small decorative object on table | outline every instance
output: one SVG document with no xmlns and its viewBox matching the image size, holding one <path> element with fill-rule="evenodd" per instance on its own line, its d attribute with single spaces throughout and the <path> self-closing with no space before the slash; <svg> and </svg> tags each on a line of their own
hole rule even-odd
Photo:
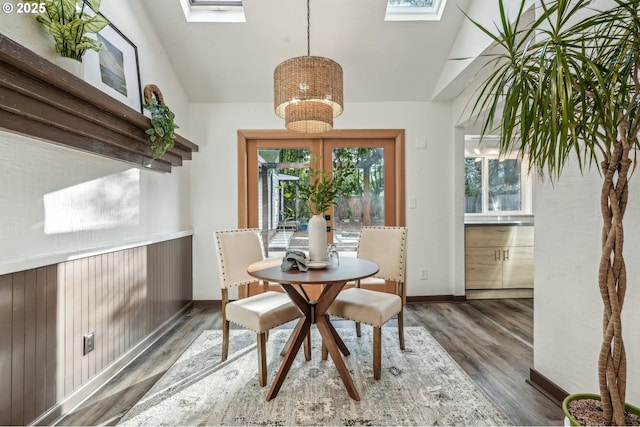
<svg viewBox="0 0 640 427">
<path fill-rule="evenodd" d="M 339 255 L 336 244 L 332 243 L 327 246 L 327 256 L 328 262 L 331 267 L 335 267 L 339 266 Z"/>
<path fill-rule="evenodd" d="M 281 266 L 281 271 L 288 271 L 292 269 L 297 269 L 300 271 L 308 271 L 308 260 L 304 252 L 295 250 L 287 250 L 283 259 Z"/>
</svg>

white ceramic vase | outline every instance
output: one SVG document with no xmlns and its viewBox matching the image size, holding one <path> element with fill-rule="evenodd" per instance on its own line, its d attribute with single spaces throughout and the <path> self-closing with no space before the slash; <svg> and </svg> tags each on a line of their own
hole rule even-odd
<svg viewBox="0 0 640 427">
<path fill-rule="evenodd" d="M 326 221 L 322 215 L 313 215 L 310 219 L 308 223 L 309 249 L 309 257 L 311 261 L 326 261 L 327 257 L 327 242 Z"/>
<path fill-rule="evenodd" d="M 69 72 L 80 79 L 84 79 L 84 65 L 82 62 L 72 58 L 58 56 L 54 59 L 54 63 L 63 69 Z"/>
</svg>

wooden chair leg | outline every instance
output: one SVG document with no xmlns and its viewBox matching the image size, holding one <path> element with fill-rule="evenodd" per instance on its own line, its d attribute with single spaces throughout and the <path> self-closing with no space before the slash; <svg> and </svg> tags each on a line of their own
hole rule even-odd
<svg viewBox="0 0 640 427">
<path fill-rule="evenodd" d="M 328 350 L 325 344 L 324 340 L 323 339 L 321 347 L 322 353 L 322 360 L 325 360 L 325 362 L 328 358 Z"/>
<path fill-rule="evenodd" d="M 398 323 L 398 327 L 399 339 L 400 349 L 403 350 L 405 349 L 404 333 L 404 329 L 403 310 L 401 310 L 398 314 L 397 319 Z"/>
<path fill-rule="evenodd" d="M 267 375 L 266 352 L 266 341 L 267 335 L 264 331 L 263 333 L 257 333 L 258 370 L 259 378 L 259 383 L 260 387 L 265 387 L 267 380 Z"/>
<path fill-rule="evenodd" d="M 310 362 L 311 358 L 311 330 L 309 330 L 309 332 L 305 338 L 304 348 L 305 360 Z"/>
<path fill-rule="evenodd" d="M 355 325 L 356 329 L 356 333 L 357 337 L 361 337 L 361 326 L 360 322 L 356 322 Z"/>
<path fill-rule="evenodd" d="M 229 340 L 229 321 L 223 320 L 222 328 L 223 336 L 222 350 L 221 359 L 222 361 L 226 361 L 228 356 Z"/>
<path fill-rule="evenodd" d="M 381 327 L 373 327 L 373 361 L 374 379 L 379 380 L 381 376 Z"/>
</svg>

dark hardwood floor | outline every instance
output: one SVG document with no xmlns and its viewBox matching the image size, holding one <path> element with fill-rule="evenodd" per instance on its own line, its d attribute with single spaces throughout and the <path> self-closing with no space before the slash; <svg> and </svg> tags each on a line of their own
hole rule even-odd
<svg viewBox="0 0 640 427">
<path fill-rule="evenodd" d="M 433 303 L 407 304 L 405 311 L 405 326 L 424 326 L 481 388 L 507 415 L 514 425 L 563 425 L 562 411 L 557 405 L 526 382 L 529 376 L 529 370 L 533 365 L 533 300 L 478 300 L 461 303 Z M 104 386 L 83 403 L 59 420 L 58 425 L 114 425 L 171 366 L 180 355 L 203 330 L 221 328 L 221 318 L 219 310 L 194 308 L 167 333 Z"/>
</svg>

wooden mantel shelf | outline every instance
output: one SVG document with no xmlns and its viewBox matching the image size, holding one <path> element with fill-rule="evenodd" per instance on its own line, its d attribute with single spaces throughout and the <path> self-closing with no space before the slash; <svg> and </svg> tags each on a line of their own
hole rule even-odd
<svg viewBox="0 0 640 427">
<path fill-rule="evenodd" d="M 147 117 L 60 68 L 0 33 L 0 128 L 56 144 L 135 164 L 159 171 L 170 172 L 172 166 L 180 166 L 184 160 L 190 160 L 193 152 L 198 152 L 198 146 L 181 136 L 177 137 L 175 147 L 159 159 L 152 159 L 149 140 L 144 131 L 152 126 Z"/>
</svg>

